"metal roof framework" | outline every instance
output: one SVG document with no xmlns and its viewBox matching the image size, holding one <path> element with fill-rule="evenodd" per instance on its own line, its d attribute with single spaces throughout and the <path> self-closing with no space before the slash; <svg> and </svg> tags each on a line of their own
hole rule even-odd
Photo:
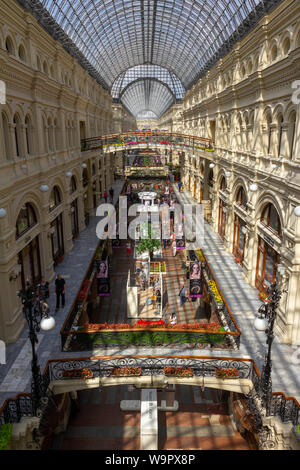
<svg viewBox="0 0 300 470">
<path fill-rule="evenodd" d="M 184 90 L 188 89 L 212 67 L 222 56 L 226 55 L 235 43 L 243 38 L 257 23 L 262 16 L 271 10 L 283 0 L 18 0 L 21 5 L 35 16 L 39 22 L 106 90 L 122 93 L 122 83 L 126 86 L 132 72 L 134 71 L 134 81 L 138 78 L 162 78 L 163 71 L 168 71 L 169 75 L 165 77 L 166 83 L 171 89 L 170 76 L 176 89 L 174 77 L 178 79 Z M 145 77 L 145 66 L 155 66 L 150 76 Z"/>
</svg>

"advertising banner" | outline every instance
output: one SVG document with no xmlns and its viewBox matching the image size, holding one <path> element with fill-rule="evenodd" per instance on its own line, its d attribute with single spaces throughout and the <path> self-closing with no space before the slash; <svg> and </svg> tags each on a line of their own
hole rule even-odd
<svg viewBox="0 0 300 470">
<path fill-rule="evenodd" d="M 97 278 L 97 282 L 98 296 L 109 296 L 110 294 L 109 272 L 108 264 L 108 260 L 107 259 L 105 260 L 97 260 L 96 262 L 97 272 L 96 276 Z"/>
<path fill-rule="evenodd" d="M 190 296 L 191 298 L 196 297 L 202 297 L 202 275 L 201 262 L 197 261 L 192 261 L 194 262 L 190 262 L 189 281 L 190 279 Z"/>
</svg>

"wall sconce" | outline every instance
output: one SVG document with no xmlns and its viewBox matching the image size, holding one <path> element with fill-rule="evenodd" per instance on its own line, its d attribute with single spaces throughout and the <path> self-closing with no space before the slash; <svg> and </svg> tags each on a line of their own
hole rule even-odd
<svg viewBox="0 0 300 470">
<path fill-rule="evenodd" d="M 231 171 L 225 171 L 225 176 L 228 178 L 230 178 L 231 174 Z"/>
<path fill-rule="evenodd" d="M 55 232 L 55 227 L 53 226 L 54 227 L 50 227 L 48 234 L 48 238 L 52 238 L 51 237 Z"/>
<path fill-rule="evenodd" d="M 85 200 L 86 200 L 88 196 L 86 192 L 84 195 L 85 196 L 83 196 Z"/>
<path fill-rule="evenodd" d="M 27 169 L 27 164 L 22 164 L 21 167 L 21 169 Z"/>
<path fill-rule="evenodd" d="M 72 177 L 72 172 L 68 171 L 67 173 L 66 171 L 66 176 L 68 177 Z"/>
<path fill-rule="evenodd" d="M 296 217 L 300 217 L 300 205 L 299 205 L 295 207 L 294 210 L 294 214 Z"/>
<path fill-rule="evenodd" d="M 15 266 L 10 274 L 9 279 L 9 281 L 16 280 L 21 272 L 22 268 L 23 267 L 19 264 Z"/>
<path fill-rule="evenodd" d="M 56 160 L 56 156 L 54 155 L 52 156 L 51 157 L 52 160 Z"/>
<path fill-rule="evenodd" d="M 81 167 L 82 165 L 82 168 L 87 168 L 87 164 L 86 163 L 82 163 Z"/>
<path fill-rule="evenodd" d="M 49 190 L 49 186 L 45 184 L 41 185 L 40 188 L 41 192 L 47 192 Z"/>
<path fill-rule="evenodd" d="M 215 166 L 215 164 L 214 163 L 210 163 L 209 166 L 209 168 L 214 168 Z"/>
</svg>

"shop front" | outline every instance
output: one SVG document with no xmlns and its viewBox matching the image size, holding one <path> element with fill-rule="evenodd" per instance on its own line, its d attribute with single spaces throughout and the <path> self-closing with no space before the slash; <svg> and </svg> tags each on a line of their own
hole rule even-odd
<svg viewBox="0 0 300 470">
<path fill-rule="evenodd" d="M 236 214 L 234 216 L 234 222 L 233 245 L 233 253 L 235 257 L 235 261 L 238 263 L 242 264 L 245 254 L 246 231 L 246 225 L 245 221 Z"/>
<path fill-rule="evenodd" d="M 273 240 L 265 235 L 263 239 L 260 235 L 258 238 L 257 266 L 256 271 L 256 280 L 255 284 L 260 292 L 266 293 L 267 289 L 270 285 L 276 281 L 277 266 L 279 263 L 279 255 L 274 249 L 271 245 Z"/>
<path fill-rule="evenodd" d="M 78 237 L 79 233 L 78 214 L 78 203 L 76 198 L 71 204 L 71 220 L 72 234 L 72 238 L 74 239 Z"/>
<path fill-rule="evenodd" d="M 28 281 L 32 286 L 38 284 L 41 280 L 41 266 L 40 257 L 39 240 L 39 236 L 37 236 L 21 250 L 18 255 L 18 262 L 21 266 L 21 277 L 22 289 L 26 288 L 25 287 Z"/>
</svg>

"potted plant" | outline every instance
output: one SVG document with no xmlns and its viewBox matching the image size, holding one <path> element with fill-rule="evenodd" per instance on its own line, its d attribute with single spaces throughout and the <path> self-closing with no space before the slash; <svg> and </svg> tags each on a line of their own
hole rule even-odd
<svg viewBox="0 0 300 470">
<path fill-rule="evenodd" d="M 261 301 L 269 303 L 270 301 L 270 299 L 269 299 L 267 294 L 263 291 L 260 291 L 259 296 L 259 297 Z"/>
<path fill-rule="evenodd" d="M 11 423 L 7 423 L 0 426 L 0 450 L 8 450 L 12 435 L 12 427 L 13 427 Z"/>
<path fill-rule="evenodd" d="M 83 369 L 77 369 L 63 370 L 62 373 L 63 378 L 80 378 L 85 380 L 90 379 L 94 377 L 92 372 L 91 369 L 85 368 L 81 368 Z"/>
</svg>

